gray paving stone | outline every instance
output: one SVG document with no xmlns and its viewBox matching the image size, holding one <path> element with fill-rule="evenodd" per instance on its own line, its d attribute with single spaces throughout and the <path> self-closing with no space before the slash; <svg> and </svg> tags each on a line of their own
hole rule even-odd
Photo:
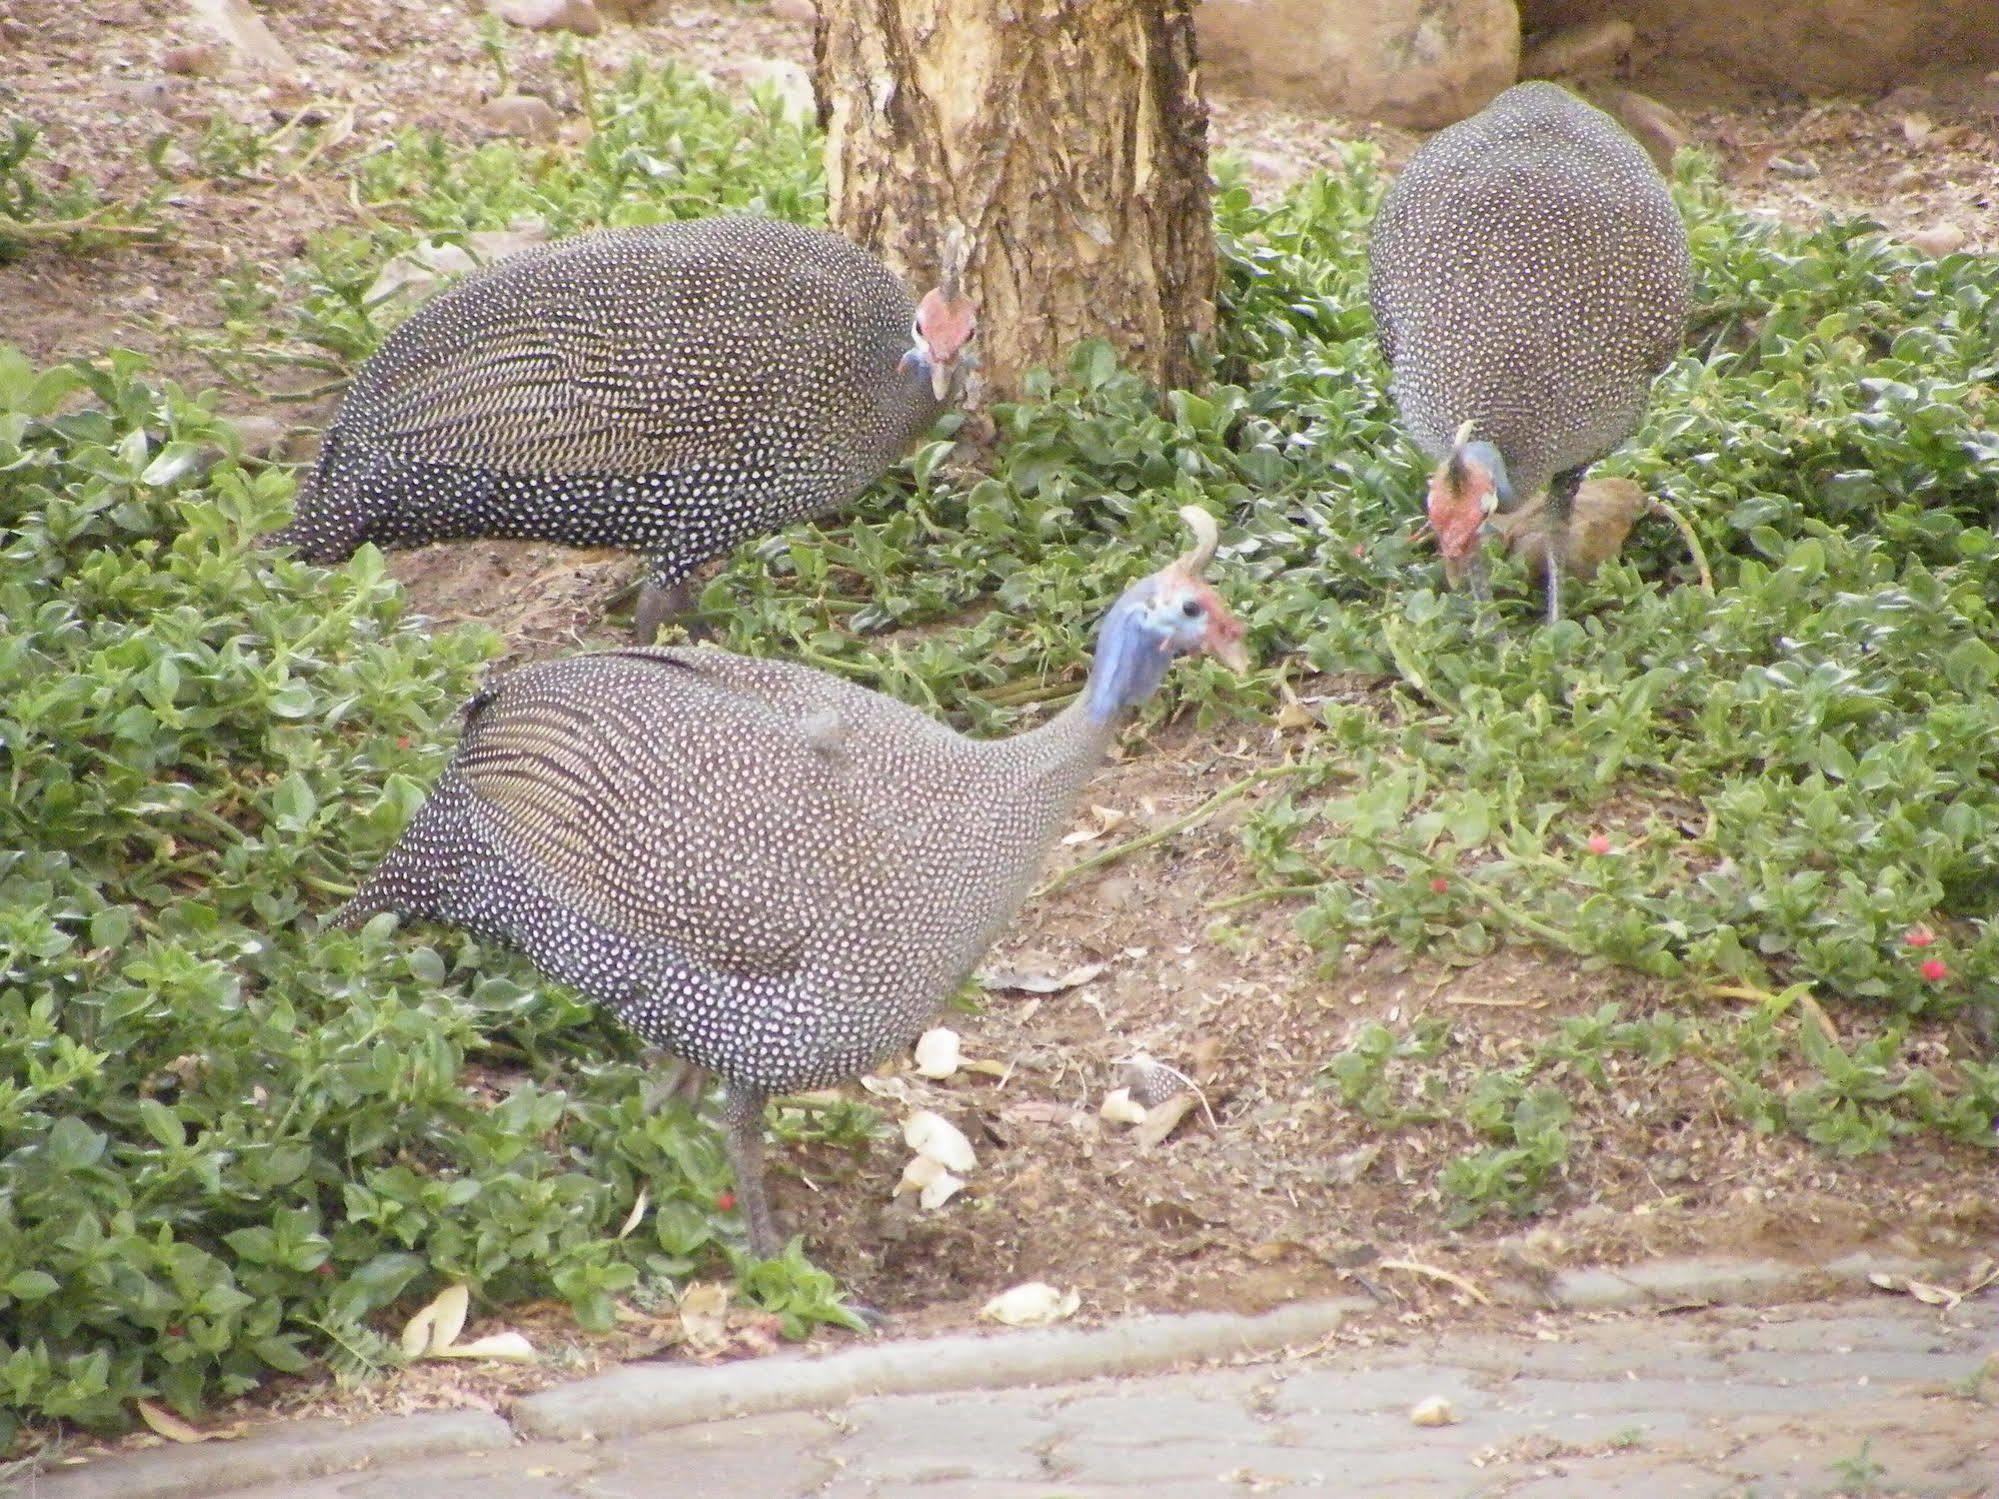
<svg viewBox="0 0 1999 1499">
<path fill-rule="evenodd" d="M 1271 1420 L 1252 1411 L 1261 1391 L 1275 1388 L 1267 1374 L 1257 1371 L 1215 1371 L 1211 1374 L 1158 1377 L 1147 1382 L 1147 1399 L 1135 1403 L 1112 1387 L 1082 1387 L 1084 1392 L 1063 1394 L 1055 1408 L 1057 1423 L 1064 1432 L 1083 1434 L 1108 1445 L 1145 1445 L 1160 1441 L 1177 1441 L 1193 1433 L 1211 1441 L 1252 1443 L 1270 1440 Z"/>
<path fill-rule="evenodd" d="M 35 1480 L 35 1499 L 201 1499 L 288 1478 L 312 1478 L 381 1464 L 513 1446 L 513 1434 L 503 1419 L 486 1412 L 458 1411 L 378 1418 L 356 1423 L 310 1418 L 268 1428 L 236 1441 L 145 1451 L 45 1475 Z"/>
<path fill-rule="evenodd" d="M 1538 1465 L 1525 1482 L 1505 1490 L 1506 1499 L 1649 1499 L 1708 1499 L 1725 1488 L 1725 1479 L 1701 1466 L 1662 1456 L 1623 1454 L 1611 1456 L 1573 1459 Z"/>
<path fill-rule="evenodd" d="M 1494 1383 L 1482 1373 L 1450 1365 L 1380 1367 L 1342 1364 L 1297 1369 L 1272 1386 L 1268 1406 L 1280 1417 L 1308 1417 L 1321 1422 L 1357 1414 L 1403 1413 L 1428 1397 L 1439 1396 L 1450 1400 L 1461 1417 L 1495 1407 Z"/>
<path fill-rule="evenodd" d="M 705 1499 L 799 1499 L 814 1494 L 838 1469 L 831 1456 L 839 1434 L 823 1416 L 799 1413 L 721 1422 L 600 1444 L 593 1471 L 573 1484 L 578 1499 L 660 1499 L 664 1495 L 700 1496 Z"/>
<path fill-rule="evenodd" d="M 1890 1351 L 1913 1354 L 1950 1351 L 1961 1335 L 1928 1322 L 1884 1316 L 1797 1316 L 1740 1330 L 1744 1347 L 1770 1353 L 1792 1352 L 1813 1355 L 1843 1351 Z"/>
<path fill-rule="evenodd" d="M 964 1479 L 1033 1480 L 1046 1474 L 1038 1452 L 1054 1442 L 1060 1429 L 1050 1393 L 1011 1391 L 970 1397 L 924 1396 L 882 1397 L 837 1415 L 836 1425 L 845 1429 L 832 1453 L 844 1468 L 884 1482 L 911 1483 Z"/>
<path fill-rule="evenodd" d="M 1138 1446 L 1107 1442 L 1093 1437 L 1062 1443 L 1052 1455 L 1057 1476 L 1086 1482 L 1149 1487 L 1164 1482 L 1225 1484 L 1279 1481 L 1325 1487 L 1336 1479 L 1347 1481 L 1328 1454 L 1259 1444 L 1204 1440 L 1197 1436 L 1189 1439 Z M 1420 1456 L 1396 1464 L 1395 1475 L 1425 1478 L 1449 1476 Z"/>
<path fill-rule="evenodd" d="M 578 1492 L 574 1481 L 592 1470 L 601 1459 L 597 1448 L 538 1443 L 515 1445 L 503 1451 L 460 1460 L 447 1460 L 424 1464 L 425 1480 L 439 1492 L 477 1494 L 480 1499 L 569 1499 Z M 407 1499 L 410 1493 L 407 1469 L 352 1475 L 342 1480 L 341 1499 Z M 286 1499 L 295 1491 L 273 1487 L 273 1499 L 282 1493 Z M 228 1499 L 247 1499 L 242 1495 L 231 1495 Z"/>
<path fill-rule="evenodd" d="M 1058 1328 L 993 1335 L 960 1335 L 852 1348 L 822 1357 L 783 1356 L 716 1367 L 632 1366 L 525 1397 L 513 1406 L 514 1426 L 526 1437 L 608 1437 L 760 1412 L 823 1408 L 861 1397 L 952 1389 L 1001 1388 L 1118 1374 L 1145 1373 L 1176 1364 L 1310 1344 L 1334 1332 L 1360 1303 L 1349 1300 L 1301 1303 L 1254 1316 L 1214 1313 L 1136 1318 L 1098 1328 Z"/>
<path fill-rule="evenodd" d="M 1978 1352 L 1912 1353 L 1882 1350 L 1859 1350 L 1845 1354 L 1828 1353 L 1816 1358 L 1800 1353 L 1743 1353 L 1730 1360 L 1728 1368 L 1742 1379 L 1768 1383 L 1846 1385 L 1864 1379 L 1873 1384 L 1917 1383 L 1927 1385 L 1952 1383 L 1970 1377 L 1985 1361 Z"/>
<path fill-rule="evenodd" d="M 1646 1380 L 1583 1382 L 1525 1380 L 1508 1385 L 1502 1395 L 1510 1408 L 1532 1414 L 1576 1412 L 1598 1414 L 1680 1413 L 1691 1417 L 1732 1419 L 1765 1415 L 1836 1411 L 1880 1400 L 1883 1390 L 1847 1382 L 1799 1385 L 1714 1381 L 1668 1381 Z"/>
<path fill-rule="evenodd" d="M 1905 1429 L 1871 1429 L 1865 1427 L 1793 1432 L 1758 1439 L 1729 1454 L 1717 1465 L 1752 1492 L 1826 1496 L 1856 1493 L 1912 1495 L 1925 1499 L 1988 1499 L 1999 1490 L 1999 1457 L 1989 1447 L 1984 1454 L 1969 1453 L 1944 1433 Z"/>
</svg>

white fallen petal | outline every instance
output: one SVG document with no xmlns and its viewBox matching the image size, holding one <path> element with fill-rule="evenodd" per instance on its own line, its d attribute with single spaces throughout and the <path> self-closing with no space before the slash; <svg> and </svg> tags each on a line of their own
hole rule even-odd
<svg viewBox="0 0 1999 1499">
<path fill-rule="evenodd" d="M 1412 1423 L 1420 1427 L 1439 1427 L 1457 1423 L 1458 1418 L 1450 1402 L 1442 1396 L 1432 1396 L 1421 1401 L 1410 1409 L 1409 1418 Z"/>
<path fill-rule="evenodd" d="M 925 1210 L 934 1211 L 942 1207 L 964 1187 L 964 1181 L 941 1167 L 935 1178 L 924 1187 L 919 1196 L 919 1204 Z"/>
<path fill-rule="evenodd" d="M 641 1221 L 649 1203 L 649 1191 L 642 1186 L 630 1211 L 619 1230 L 616 1237 L 622 1239 L 629 1236 Z"/>
<path fill-rule="evenodd" d="M 1080 1306 L 1080 1294 L 1073 1290 L 1064 1293 L 1048 1283 L 1035 1281 L 1017 1285 L 989 1300 L 980 1310 L 979 1317 L 1011 1326 L 1032 1326 L 1049 1324 L 1072 1316 Z"/>
<path fill-rule="evenodd" d="M 1112 1122 L 1133 1125 L 1142 1124 L 1148 1116 L 1148 1109 L 1133 1099 L 1129 1087 L 1119 1087 L 1106 1094 L 1100 1106 L 1099 1113 L 1101 1117 Z"/>
<path fill-rule="evenodd" d="M 914 1190 L 919 1191 L 919 1205 L 930 1212 L 939 1209 L 963 1188 L 965 1182 L 934 1159 L 926 1156 L 915 1156 L 906 1169 L 897 1191 Z"/>
<path fill-rule="evenodd" d="M 899 1196 L 911 1192 L 919 1193 L 919 1204 L 928 1211 L 940 1208 L 966 1184 L 931 1156 L 916 1155 L 908 1162 L 892 1195 Z"/>
<path fill-rule="evenodd" d="M 954 1172 L 965 1173 L 976 1168 L 976 1157 L 970 1142 L 959 1129 L 934 1111 L 917 1110 L 904 1122 L 903 1133 L 905 1144 L 920 1155 L 928 1156 Z"/>
<path fill-rule="evenodd" d="M 915 1155 L 907 1162 L 891 1195 L 897 1197 L 923 1189 L 941 1173 L 948 1174 L 940 1163 L 927 1156 Z"/>
<path fill-rule="evenodd" d="M 532 1344 L 519 1332 L 508 1331 L 486 1336 L 470 1342 L 433 1350 L 433 1356 L 443 1357 L 516 1362 L 534 1362 L 538 1356 Z"/>
<path fill-rule="evenodd" d="M 959 1069 L 961 1061 L 961 1045 L 958 1033 L 947 1027 L 937 1027 L 925 1032 L 915 1044 L 916 1071 L 923 1077 L 934 1079 L 945 1079 L 951 1076 Z"/>
</svg>

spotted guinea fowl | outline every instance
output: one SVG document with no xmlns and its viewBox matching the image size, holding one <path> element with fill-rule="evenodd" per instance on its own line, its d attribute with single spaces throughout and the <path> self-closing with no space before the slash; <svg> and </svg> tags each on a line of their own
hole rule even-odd
<svg viewBox="0 0 1999 1499">
<path fill-rule="evenodd" d="M 975 318 L 968 302 L 941 288 L 917 302 L 876 258 L 835 234 L 764 219 L 727 217 L 591 233 L 522 253 L 458 282 L 398 327 L 360 371 L 332 426 L 292 524 L 272 537 L 315 562 L 341 561 L 367 540 L 390 548 L 471 536 L 529 538 L 642 552 L 651 564 L 635 620 L 641 641 L 687 602 L 680 584 L 695 567 L 745 538 L 848 502 L 941 416 Z"/>
<path fill-rule="evenodd" d="M 577 987 L 644 1039 L 723 1080 L 728 1147 L 752 1250 L 767 1258 L 780 1248 L 762 1183 L 760 1122 L 766 1097 L 843 1082 L 912 1040 L 1012 917 L 1125 712 L 1154 692 L 1174 656 L 1204 649 L 1243 669 L 1242 628 L 1201 574 L 1216 545 L 1214 521 L 1190 506 L 1195 549 L 1127 590 L 1104 619 L 1085 691 L 1047 725 L 1006 739 L 970 740 L 907 705 L 796 663 L 750 659 L 711 648 L 630 648 L 555 660 L 518 670 L 473 698 L 455 757 L 401 839 L 332 923 L 351 928 L 386 910 L 433 918 L 517 947 L 550 976 Z"/>
<path fill-rule="evenodd" d="M 1553 84 L 1534 82 L 1507 89 L 1479 114 L 1437 133 L 1415 153 L 1386 196 L 1370 235 L 1370 298 L 1399 409 L 1414 440 L 1437 465 L 1427 497 L 1430 519 L 1446 558 L 1468 562 L 1475 593 L 1489 596 L 1479 539 L 1486 516 L 1548 488 L 1548 615 L 1561 617 L 1561 538 L 1586 469 L 1630 436 L 1642 420 L 1654 379 L 1681 348 L 1689 309 L 1691 264 L 1686 232 L 1665 184 L 1644 152 L 1610 117 Z"/>
</svg>

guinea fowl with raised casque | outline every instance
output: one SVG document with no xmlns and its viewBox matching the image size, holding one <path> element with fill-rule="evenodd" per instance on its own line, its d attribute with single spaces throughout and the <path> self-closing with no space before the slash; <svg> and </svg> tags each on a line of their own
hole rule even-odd
<svg viewBox="0 0 1999 1499">
<path fill-rule="evenodd" d="M 397 844 L 332 923 L 353 928 L 383 910 L 425 916 L 516 946 L 550 976 L 579 988 L 644 1039 L 723 1080 L 727 1141 L 752 1251 L 765 1258 L 779 1251 L 760 1168 L 762 1107 L 769 1096 L 841 1083 L 913 1040 L 1016 912 L 1125 712 L 1155 691 L 1174 656 L 1204 650 L 1243 670 L 1242 628 L 1201 574 L 1217 543 L 1213 519 L 1189 506 L 1195 549 L 1127 590 L 1106 616 L 1083 694 L 1044 726 L 1005 739 L 971 740 L 907 705 L 807 667 L 702 648 L 631 648 L 545 662 L 514 672 L 473 698 L 456 756 Z"/>
<path fill-rule="evenodd" d="M 1489 596 L 1481 544 L 1487 518 L 1547 490 L 1548 618 L 1562 617 L 1562 551 L 1575 496 L 1589 466 L 1626 440 L 1642 422 L 1654 380 L 1682 347 L 1690 303 L 1691 262 L 1686 231 L 1665 184 L 1645 153 L 1610 117 L 1553 84 L 1536 82 L 1508 88 L 1479 114 L 1437 133 L 1416 152 L 1384 198 L 1370 242 L 1370 299 L 1398 407 L 1413 439 L 1435 463 L 1426 509 L 1447 562 L 1463 564 L 1480 599 Z"/>
<path fill-rule="evenodd" d="M 651 564 L 634 623 L 642 642 L 686 603 L 684 580 L 697 566 L 747 538 L 850 502 L 942 415 L 974 330 L 973 308 L 946 286 L 916 302 L 879 260 L 837 235 L 768 219 L 719 218 L 597 232 L 524 252 L 459 281 L 398 327 L 363 367 L 343 403 L 290 525 L 272 536 L 315 563 L 342 561 L 364 542 L 400 548 L 446 539 L 510 537 L 639 551 Z"/>
</svg>

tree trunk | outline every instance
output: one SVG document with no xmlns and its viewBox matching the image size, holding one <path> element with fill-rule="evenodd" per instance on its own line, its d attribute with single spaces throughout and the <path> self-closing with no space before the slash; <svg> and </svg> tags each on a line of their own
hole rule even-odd
<svg viewBox="0 0 1999 1499">
<path fill-rule="evenodd" d="M 981 365 L 987 396 L 1006 397 L 1035 367 L 1062 371 L 1080 340 L 1104 337 L 1125 363 L 1164 387 L 1192 385 L 1198 373 L 1192 344 L 1212 330 L 1215 260 L 1208 187 L 1205 107 L 1198 93 L 1191 0 L 820 0 L 815 69 L 833 226 L 880 254 L 920 292 L 942 281 L 956 258 L 962 288 L 977 307 Z"/>
</svg>

